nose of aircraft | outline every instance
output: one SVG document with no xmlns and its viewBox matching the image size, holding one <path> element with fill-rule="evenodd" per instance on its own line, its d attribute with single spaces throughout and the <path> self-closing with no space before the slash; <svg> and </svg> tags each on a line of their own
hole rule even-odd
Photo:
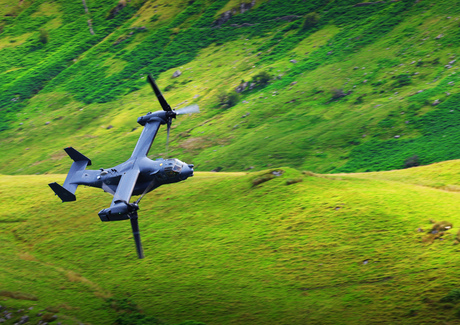
<svg viewBox="0 0 460 325">
<path fill-rule="evenodd" d="M 183 163 L 183 166 L 180 175 L 181 180 L 184 180 L 188 178 L 189 177 L 193 176 L 193 169 L 194 165 L 193 164 L 189 164 Z"/>
</svg>

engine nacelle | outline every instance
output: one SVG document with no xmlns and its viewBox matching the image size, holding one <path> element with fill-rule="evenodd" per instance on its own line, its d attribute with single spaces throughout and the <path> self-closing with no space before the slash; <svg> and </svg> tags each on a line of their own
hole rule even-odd
<svg viewBox="0 0 460 325">
<path fill-rule="evenodd" d="M 174 118 L 177 116 L 176 115 L 175 111 L 159 111 L 155 112 L 151 112 L 143 116 L 139 117 L 137 121 L 140 125 L 145 126 L 146 123 L 157 120 L 158 122 L 159 120 L 161 124 L 166 124 L 169 117 L 170 118 Z"/>
<path fill-rule="evenodd" d="M 113 221 L 124 220 L 129 219 L 128 212 L 129 214 L 129 206 L 124 203 L 120 203 L 108 208 L 104 209 L 99 212 L 98 214 L 102 222 L 103 221 Z"/>
</svg>

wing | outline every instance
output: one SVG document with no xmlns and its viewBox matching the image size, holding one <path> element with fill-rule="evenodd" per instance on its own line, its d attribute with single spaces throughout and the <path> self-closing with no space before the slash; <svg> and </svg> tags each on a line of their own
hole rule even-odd
<svg viewBox="0 0 460 325">
<path fill-rule="evenodd" d="M 141 134 L 134 150 L 131 157 L 143 157 L 147 155 L 153 142 L 155 138 L 161 123 L 155 120 L 145 124 L 144 128 Z"/>
<path fill-rule="evenodd" d="M 134 167 L 123 174 L 121 178 L 114 196 L 111 206 L 113 206 L 120 202 L 124 201 L 128 204 L 132 194 L 133 190 L 138 178 L 139 172 L 140 172 L 137 166 Z"/>
</svg>

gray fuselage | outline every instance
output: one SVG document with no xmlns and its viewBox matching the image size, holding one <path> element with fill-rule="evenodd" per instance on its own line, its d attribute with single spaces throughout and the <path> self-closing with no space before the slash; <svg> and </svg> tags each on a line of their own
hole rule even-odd
<svg viewBox="0 0 460 325">
<path fill-rule="evenodd" d="M 189 165 L 176 159 L 164 159 L 160 158 L 154 161 L 146 157 L 132 157 L 128 160 L 112 168 L 93 170 L 86 170 L 78 171 L 73 178 L 75 184 L 99 188 L 107 189 L 107 187 L 111 189 L 113 194 L 116 192 L 118 185 L 123 174 L 132 169 L 133 165 L 137 165 L 140 171 L 132 193 L 134 195 L 141 195 L 148 189 L 147 193 L 164 184 L 174 183 L 184 180 L 193 175 L 193 165 Z"/>
</svg>

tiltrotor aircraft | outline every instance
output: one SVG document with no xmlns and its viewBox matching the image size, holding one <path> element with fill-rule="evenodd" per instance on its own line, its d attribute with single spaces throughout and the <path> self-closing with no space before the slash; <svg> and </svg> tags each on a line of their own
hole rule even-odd
<svg viewBox="0 0 460 325">
<path fill-rule="evenodd" d="M 102 222 L 130 219 L 138 256 L 141 260 L 144 256 L 139 231 L 137 210 L 139 210 L 138 204 L 145 194 L 162 185 L 182 181 L 193 175 L 193 165 L 182 162 L 177 159 L 158 159 L 154 161 L 148 158 L 147 155 L 161 125 L 167 124 L 167 141 L 169 141 L 169 135 L 172 119 L 179 115 L 199 112 L 198 105 L 191 105 L 176 111 L 171 108 L 164 98 L 150 73 L 147 78 L 153 89 L 164 111 L 151 112 L 138 118 L 137 122 L 144 127 L 132 154 L 128 160 L 112 168 L 95 170 L 86 170 L 86 166 L 91 166 L 91 160 L 70 146 L 64 150 L 74 161 L 62 186 L 55 182 L 48 184 L 63 202 L 76 201 L 75 191 L 79 185 L 101 188 L 105 191 L 111 193 L 114 197 L 110 207 L 102 210 L 98 214 Z M 129 203 L 132 195 L 141 195 L 135 202 Z"/>
</svg>

